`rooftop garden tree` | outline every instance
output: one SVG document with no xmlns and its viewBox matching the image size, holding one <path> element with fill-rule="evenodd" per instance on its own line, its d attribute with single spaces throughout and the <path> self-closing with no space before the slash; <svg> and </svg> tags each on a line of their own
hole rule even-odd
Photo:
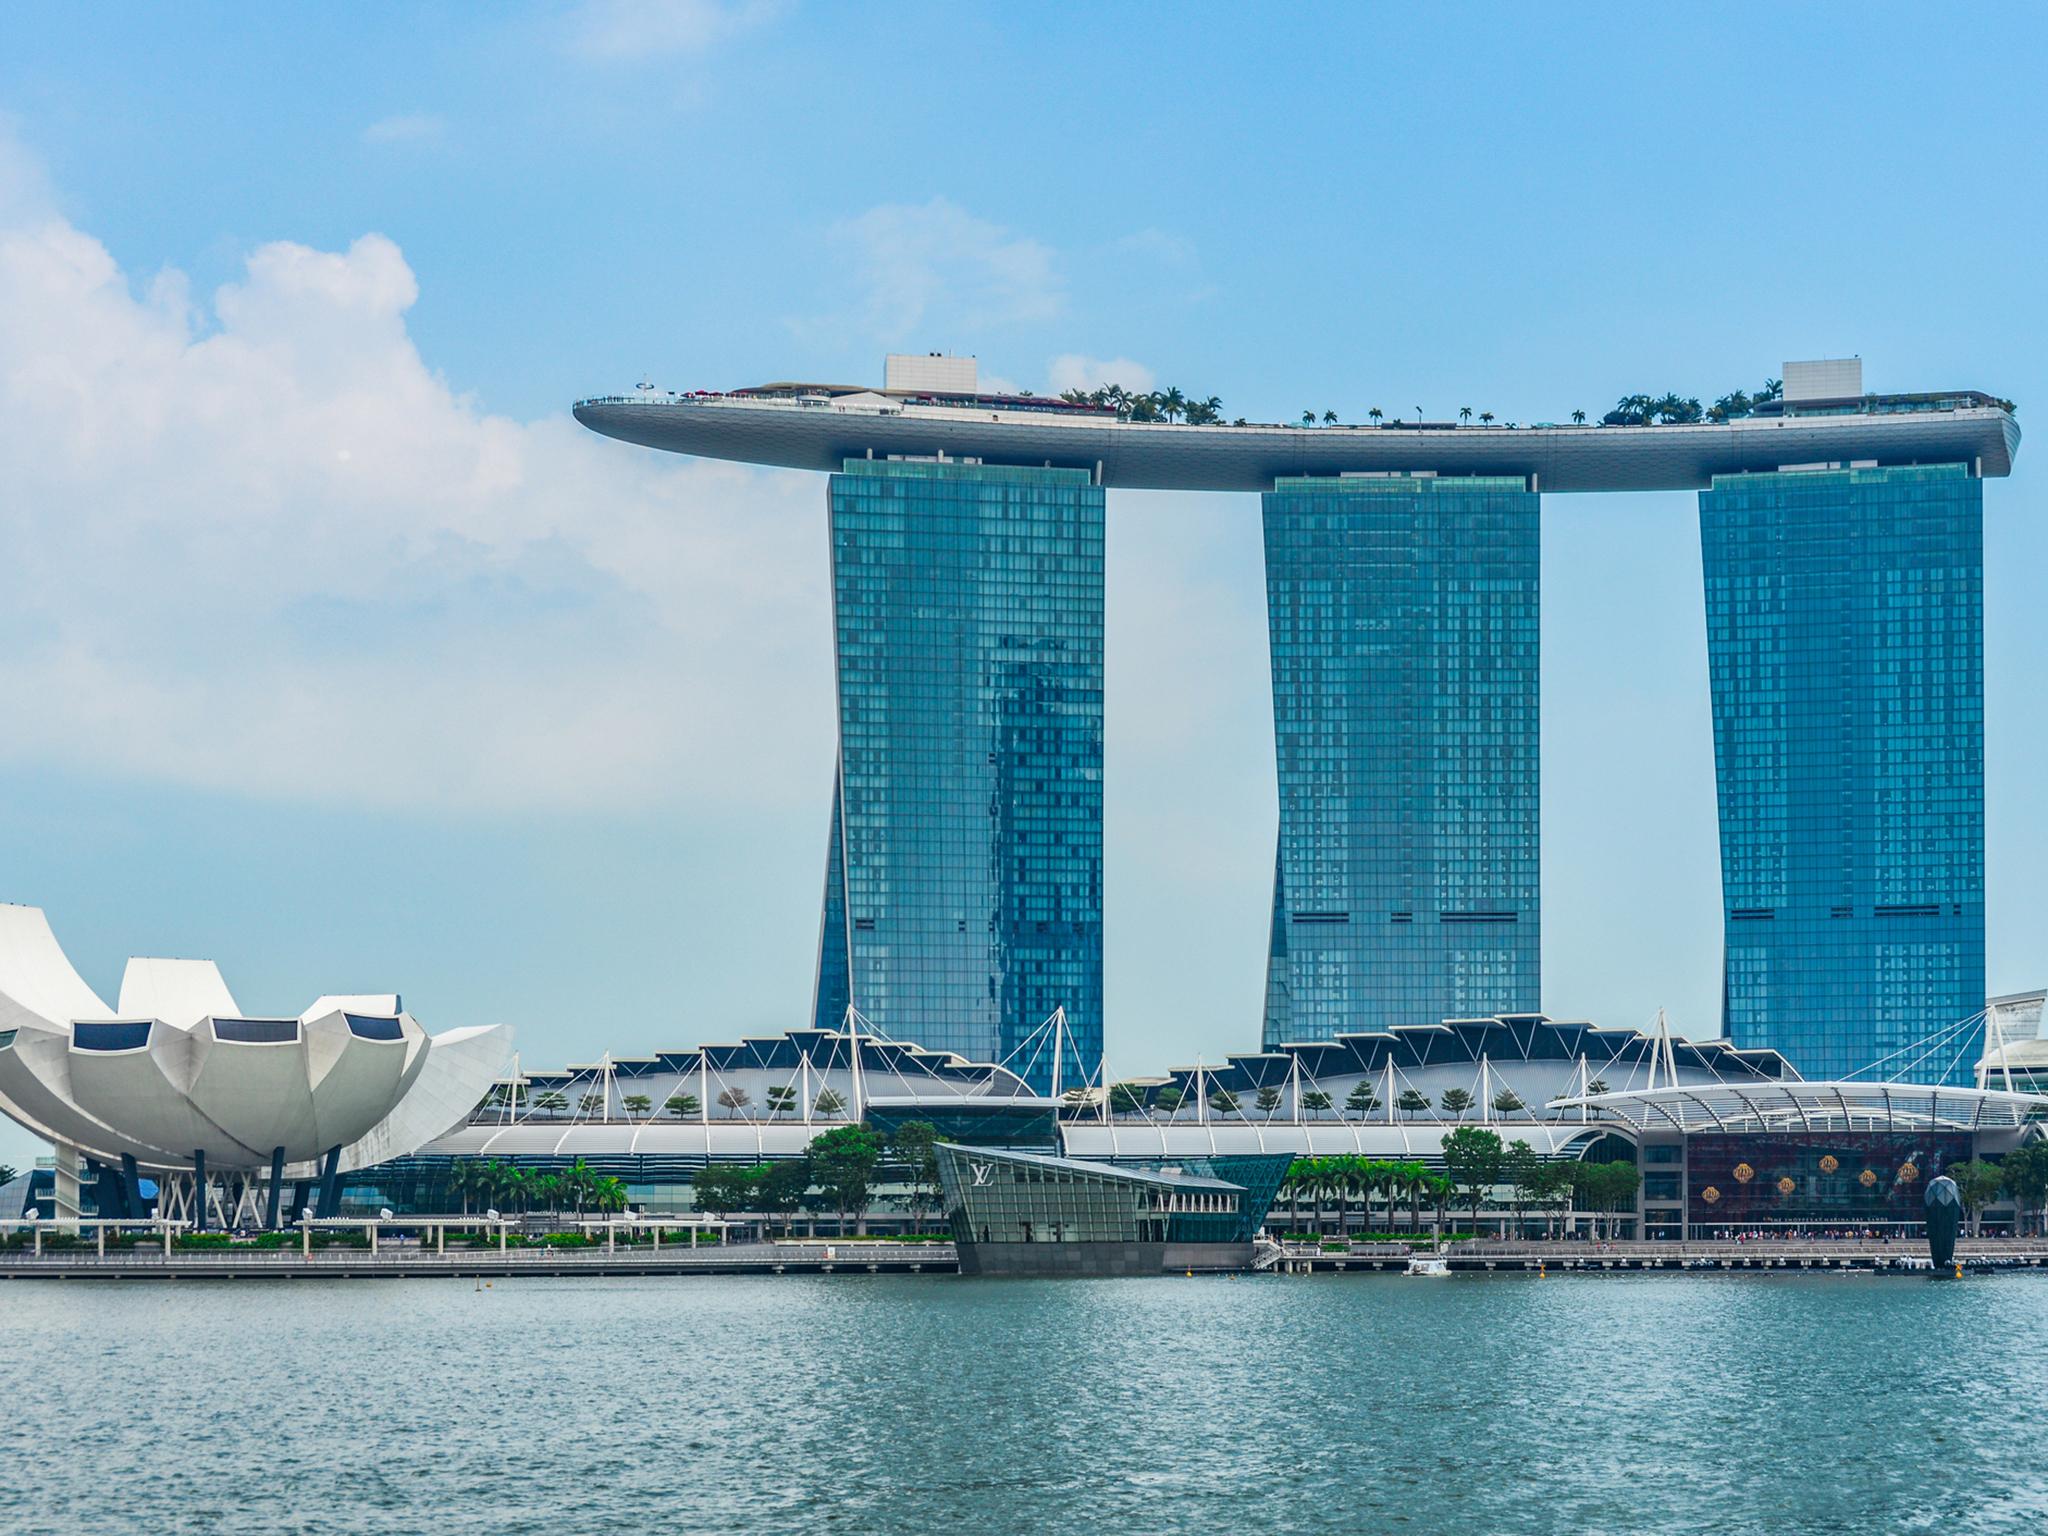
<svg viewBox="0 0 2048 1536">
<path fill-rule="evenodd" d="M 1279 1089 L 1269 1085 L 1260 1087 L 1257 1091 L 1255 1101 L 1257 1109 L 1269 1119 L 1281 1102 L 1282 1095 Z"/>
<path fill-rule="evenodd" d="M 1381 1100 L 1369 1081 L 1361 1080 L 1348 1095 L 1345 1104 L 1346 1109 L 1352 1113 L 1361 1117 L 1380 1107 Z"/>
<path fill-rule="evenodd" d="M 1460 1088 L 1452 1088 L 1444 1091 L 1440 1098 L 1440 1106 L 1455 1117 L 1462 1118 L 1463 1113 L 1470 1109 L 1474 1102 L 1474 1096 L 1467 1090 Z"/>
<path fill-rule="evenodd" d="M 1312 1090 L 1301 1095 L 1300 1101 L 1303 1108 L 1312 1114 L 1326 1113 L 1332 1108 L 1333 1100 L 1330 1094 L 1321 1090 Z"/>
<path fill-rule="evenodd" d="M 697 1095 L 688 1093 L 679 1093 L 669 1096 L 664 1102 L 664 1109 L 670 1114 L 678 1118 L 685 1118 L 700 1113 L 701 1102 Z"/>
<path fill-rule="evenodd" d="M 752 1102 L 750 1093 L 743 1087 L 733 1085 L 723 1088 L 717 1096 L 716 1102 L 731 1114 L 737 1114 L 747 1108 Z"/>
<path fill-rule="evenodd" d="M 1399 1109 L 1404 1113 L 1413 1114 L 1428 1110 L 1431 1106 L 1430 1098 L 1412 1087 L 1402 1091 L 1396 1102 Z"/>
</svg>

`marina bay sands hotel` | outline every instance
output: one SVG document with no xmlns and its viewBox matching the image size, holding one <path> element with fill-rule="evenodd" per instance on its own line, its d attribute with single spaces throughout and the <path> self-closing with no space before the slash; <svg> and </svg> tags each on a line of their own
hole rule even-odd
<svg viewBox="0 0 2048 1536">
<path fill-rule="evenodd" d="M 979 1060 L 1007 1059 L 1063 1006 L 1066 1083 L 1096 1072 L 1103 1033 L 1104 515 L 1108 487 L 1232 490 L 1261 494 L 1280 799 L 1264 1033 L 1267 1048 L 1387 1027 L 1539 1011 L 1539 517 L 1542 496 L 1612 490 L 1698 490 L 1723 882 L 1723 1028 L 1736 1046 L 1779 1049 L 1809 1078 L 1839 1078 L 1886 1057 L 1897 1062 L 1985 1007 L 1982 480 L 2009 475 L 2020 437 L 2009 403 L 1975 392 L 1867 395 L 1858 361 L 1785 364 L 1782 394 L 1733 419 L 1643 424 L 1498 426 L 1424 421 L 1312 427 L 1134 420 L 1111 406 L 982 391 L 972 358 L 891 357 L 882 387 L 780 383 L 720 393 L 640 392 L 579 402 L 576 417 L 597 432 L 659 450 L 828 472 L 839 736 L 815 991 L 817 1023 L 835 1028 L 850 1004 L 890 1035 Z M 1963 1083 L 1975 1064 L 1968 1051 L 1919 1072 Z M 1053 1070 L 1045 1056 L 1018 1067 L 1042 1091 Z"/>
</svg>

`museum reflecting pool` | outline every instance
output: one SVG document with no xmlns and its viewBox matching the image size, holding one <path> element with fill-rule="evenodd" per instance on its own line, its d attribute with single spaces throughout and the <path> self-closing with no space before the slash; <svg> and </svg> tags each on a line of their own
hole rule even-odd
<svg viewBox="0 0 2048 1536">
<path fill-rule="evenodd" d="M 2048 1275 L 2017 1274 L 1951 1281 L 1895 1276 L 1328 1277 L 1038 1281 L 824 1277 L 584 1280 L 297 1282 L 15 1282 L 0 1289 L 0 1367 L 5 1374 L 12 1475 L 0 1479 L 0 1531 L 495 1533 L 677 1531 L 1534 1532 L 2035 1531 L 2048 1515 L 2048 1360 L 2040 1346 Z"/>
</svg>

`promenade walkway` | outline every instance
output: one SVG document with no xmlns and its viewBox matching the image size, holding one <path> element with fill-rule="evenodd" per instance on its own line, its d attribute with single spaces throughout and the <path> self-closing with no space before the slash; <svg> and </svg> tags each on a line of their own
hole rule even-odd
<svg viewBox="0 0 2048 1536">
<path fill-rule="evenodd" d="M 362 1248 L 271 1249 L 239 1248 L 164 1252 L 155 1245 L 100 1255 L 90 1250 L 0 1251 L 0 1279 L 293 1279 L 637 1275 L 956 1273 L 957 1257 L 952 1243 L 845 1242 L 735 1244 L 693 1248 L 679 1245 L 579 1249 L 460 1247 L 442 1251 L 386 1241 L 373 1252 Z"/>
</svg>

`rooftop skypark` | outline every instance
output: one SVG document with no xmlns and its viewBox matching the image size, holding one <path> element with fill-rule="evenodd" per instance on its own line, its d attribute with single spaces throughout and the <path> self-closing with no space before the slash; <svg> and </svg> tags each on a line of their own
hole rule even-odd
<svg viewBox="0 0 2048 1536">
<path fill-rule="evenodd" d="M 849 458 L 924 458 L 1085 469 L 1105 487 L 1266 491 L 1279 477 L 1358 474 L 1520 475 L 1539 491 L 1701 489 L 1718 474 L 1962 462 L 1984 477 L 2009 475 L 2020 436 L 2012 402 L 1974 390 L 1876 394 L 1862 391 L 1860 362 L 1791 364 L 1755 392 L 1734 389 L 1708 404 L 1676 393 L 1626 395 L 1597 421 L 1574 409 L 1569 423 L 1498 423 L 1492 411 L 1461 407 L 1446 420 L 1372 407 L 1364 424 L 1343 423 L 1334 410 L 1305 410 L 1298 425 L 1224 419 L 1222 398 L 1168 390 L 1135 392 L 1114 384 L 1057 397 L 981 390 L 973 358 L 892 358 L 882 387 L 784 381 L 728 391 L 667 392 L 646 384 L 632 393 L 578 401 L 576 418 L 597 432 L 645 446 L 709 457 L 831 472 Z"/>
</svg>

